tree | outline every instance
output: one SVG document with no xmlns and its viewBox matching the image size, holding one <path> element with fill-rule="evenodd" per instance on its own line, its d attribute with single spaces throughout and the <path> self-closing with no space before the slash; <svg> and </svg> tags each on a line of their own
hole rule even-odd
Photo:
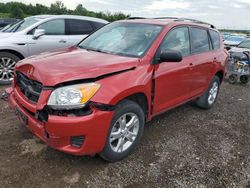
<svg viewBox="0 0 250 188">
<path fill-rule="evenodd" d="M 77 15 L 81 15 L 86 16 L 88 11 L 86 10 L 88 9 L 84 8 L 82 4 L 78 4 L 76 8 L 73 13 Z"/>
<path fill-rule="evenodd" d="M 63 1 L 57 1 L 55 2 L 57 3 L 51 4 L 50 9 L 50 13 L 53 14 L 66 14 L 67 13 L 67 9 L 62 2 Z"/>
<path fill-rule="evenodd" d="M 10 16 L 14 18 L 23 19 L 24 18 L 24 14 L 23 10 L 19 7 L 13 6 L 10 11 Z"/>
<path fill-rule="evenodd" d="M 35 6 L 31 4 L 27 5 L 23 3 L 18 2 L 0 3 L 0 13 L 4 13 L 10 16 L 11 17 L 18 18 L 22 18 L 25 16 L 37 15 L 42 14 L 55 14 L 53 15 L 62 14 L 74 14 L 78 15 L 96 17 L 104 19 L 109 21 L 113 21 L 127 18 L 130 16 L 119 12 L 118 13 L 102 12 L 97 12 L 89 11 L 81 4 L 77 5 L 77 7 L 73 10 L 67 9 L 64 4 L 60 1 L 58 0 L 49 7 L 40 4 L 36 4 Z"/>
</svg>

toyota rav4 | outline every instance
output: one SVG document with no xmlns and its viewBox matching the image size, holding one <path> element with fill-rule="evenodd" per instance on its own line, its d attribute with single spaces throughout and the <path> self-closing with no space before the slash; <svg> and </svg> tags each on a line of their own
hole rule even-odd
<svg viewBox="0 0 250 188">
<path fill-rule="evenodd" d="M 106 160 L 112 162 L 120 160 L 128 156 L 138 144 L 143 132 L 145 122 L 149 121 L 155 116 L 189 101 L 195 101 L 198 107 L 205 109 L 211 108 L 216 101 L 220 86 L 224 78 L 227 53 L 224 48 L 220 34 L 213 26 L 196 20 L 172 18 L 158 18 L 156 19 L 131 19 L 114 22 L 103 27 L 86 38 L 76 46 L 63 50 L 46 53 L 20 61 L 15 68 L 15 76 L 11 88 L 6 89 L 5 96 L 21 123 L 25 125 L 31 132 L 50 146 L 58 150 L 75 155 L 91 155 L 98 154 Z"/>
</svg>

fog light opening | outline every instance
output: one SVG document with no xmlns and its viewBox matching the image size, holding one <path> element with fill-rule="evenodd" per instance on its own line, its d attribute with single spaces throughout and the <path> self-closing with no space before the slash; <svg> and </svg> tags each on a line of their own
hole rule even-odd
<svg viewBox="0 0 250 188">
<path fill-rule="evenodd" d="M 70 137 L 70 142 L 71 146 L 79 148 L 83 145 L 85 138 L 84 136 L 74 136 Z"/>
</svg>

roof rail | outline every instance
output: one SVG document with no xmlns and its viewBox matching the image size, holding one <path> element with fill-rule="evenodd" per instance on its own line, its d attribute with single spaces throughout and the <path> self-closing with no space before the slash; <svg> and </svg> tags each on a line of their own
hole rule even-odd
<svg viewBox="0 0 250 188">
<path fill-rule="evenodd" d="M 214 25 L 210 24 L 209 23 L 194 19 L 186 18 L 171 17 L 160 17 L 156 18 L 153 19 L 170 19 L 174 21 L 188 21 L 200 24 L 208 25 L 212 28 L 216 28 Z"/>
<path fill-rule="evenodd" d="M 187 18 L 171 17 L 161 17 L 153 18 L 137 17 L 130 17 L 126 19 L 129 19 L 127 20 L 140 19 L 169 19 L 175 21 L 189 21 L 195 23 L 201 24 L 208 25 L 212 28 L 216 28 L 214 25 L 210 24 L 209 23 L 194 19 Z"/>
<path fill-rule="evenodd" d="M 147 19 L 143 17 L 128 17 L 127 19 L 129 20 L 136 19 Z"/>
</svg>

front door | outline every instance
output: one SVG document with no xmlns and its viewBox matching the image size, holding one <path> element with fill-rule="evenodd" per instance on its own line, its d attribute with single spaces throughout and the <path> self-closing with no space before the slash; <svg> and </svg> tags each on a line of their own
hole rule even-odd
<svg viewBox="0 0 250 188">
<path fill-rule="evenodd" d="M 33 39 L 33 35 L 28 35 L 27 38 L 27 42 L 29 49 L 29 55 L 35 55 L 44 52 L 63 48 L 70 47 L 71 45 L 68 40 L 68 36 L 65 33 L 65 23 L 64 19 L 56 19 L 44 23 L 38 26 L 36 29 L 44 29 L 46 34 L 42 36 L 37 39 Z"/>
</svg>

